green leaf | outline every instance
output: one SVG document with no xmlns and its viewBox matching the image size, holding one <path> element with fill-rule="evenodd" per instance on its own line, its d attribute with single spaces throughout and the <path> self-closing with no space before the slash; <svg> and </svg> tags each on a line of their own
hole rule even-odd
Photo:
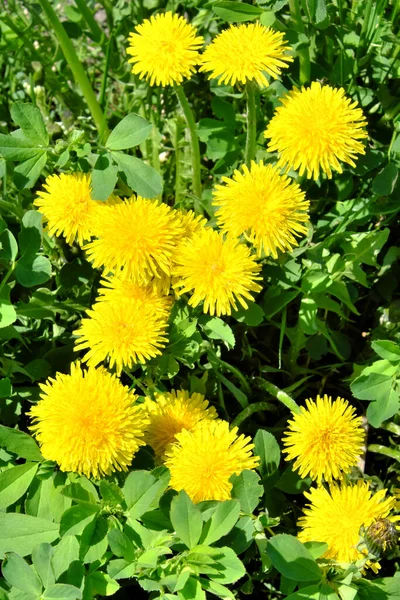
<svg viewBox="0 0 400 600">
<path fill-rule="evenodd" d="M 233 312 L 232 315 L 238 322 L 243 322 L 247 325 L 253 327 L 260 325 L 264 319 L 264 312 L 262 308 L 258 305 L 253 302 L 249 302 L 247 309 L 241 307 L 236 311 Z"/>
<path fill-rule="evenodd" d="M 245 568 L 243 564 L 232 549 L 227 547 L 218 548 L 218 554 L 214 558 L 215 563 L 213 567 L 218 570 L 218 573 L 210 573 L 209 578 L 224 584 L 234 583 L 242 577 L 245 573 Z"/>
<path fill-rule="evenodd" d="M 288 304 L 298 296 L 299 292 L 298 290 L 284 291 L 278 286 L 271 286 L 266 293 L 263 298 L 262 303 L 262 307 L 267 318 L 270 319 L 279 312 Z"/>
<path fill-rule="evenodd" d="M 235 596 L 228 588 L 221 584 L 214 581 L 208 580 L 202 578 L 198 578 L 204 590 L 223 599 L 235 600 Z"/>
<path fill-rule="evenodd" d="M 8 327 L 10 325 L 15 322 L 17 318 L 17 314 L 13 305 L 10 300 L 10 295 L 11 289 L 9 285 L 5 285 L 0 292 L 0 328 Z"/>
<path fill-rule="evenodd" d="M 100 571 L 95 571 L 90 574 L 86 579 L 85 588 L 85 592 L 88 592 L 90 598 L 98 596 L 111 596 L 121 587 L 118 583 L 107 574 Z"/>
<path fill-rule="evenodd" d="M 108 534 L 108 539 L 112 552 L 118 557 L 120 557 L 129 562 L 133 561 L 135 557 L 135 547 L 132 542 L 126 534 L 117 529 L 111 529 Z"/>
<path fill-rule="evenodd" d="M 56 523 L 43 519 L 24 514 L 16 513 L 0 513 L 0 557 L 4 556 L 4 552 L 15 552 L 23 556 L 28 556 L 36 545 L 45 542 L 51 543 L 59 537 L 59 527 Z"/>
<path fill-rule="evenodd" d="M 372 347 L 377 354 L 382 358 L 392 362 L 400 362 L 400 345 L 396 343 L 389 340 L 376 340 L 371 343 Z"/>
<path fill-rule="evenodd" d="M 24 161 L 36 156 L 38 152 L 38 149 L 35 144 L 23 135 L 15 135 L 16 131 L 13 135 L 0 134 L 0 152 L 4 159 L 8 161 Z M 20 130 L 19 133 L 23 133 Z"/>
<path fill-rule="evenodd" d="M 111 133 L 107 140 L 106 145 L 108 149 L 113 151 L 129 149 L 142 143 L 150 134 L 152 127 L 152 125 L 149 121 L 134 113 L 129 114 L 121 120 Z"/>
<path fill-rule="evenodd" d="M 201 513 L 195 506 L 185 491 L 181 490 L 178 495 L 174 497 L 171 504 L 170 519 L 175 530 L 182 542 L 190 549 L 197 545 L 202 532 L 203 524 Z"/>
<path fill-rule="evenodd" d="M 197 579 L 193 577 L 189 577 L 183 588 L 177 592 L 179 600 L 206 600 L 206 595 L 200 583 Z"/>
<path fill-rule="evenodd" d="M 92 191 L 92 198 L 96 200 L 105 201 L 108 199 L 113 192 L 118 179 L 118 167 L 113 163 L 111 155 L 104 154 L 99 156 L 94 166 L 91 179 Z"/>
<path fill-rule="evenodd" d="M 378 400 L 383 399 L 389 394 L 392 387 L 392 377 L 378 373 L 369 373 L 371 374 L 358 376 L 350 385 L 353 395 L 360 400 Z"/>
<path fill-rule="evenodd" d="M 202 538 L 202 543 L 206 545 L 212 544 L 229 533 L 239 519 L 240 511 L 240 503 L 236 500 L 227 500 L 227 501 L 219 503 L 210 520 L 205 523 Z"/>
<path fill-rule="evenodd" d="M 41 174 L 47 162 L 47 153 L 40 149 L 36 154 L 27 160 L 19 164 L 14 170 L 13 175 L 13 179 L 16 185 L 19 190 L 32 188 Z"/>
<path fill-rule="evenodd" d="M 211 339 L 215 339 L 224 341 L 228 346 L 228 347 L 233 348 L 235 344 L 235 338 L 231 327 L 220 318 L 218 317 L 202 317 L 199 321 L 203 328 L 207 336 Z"/>
<path fill-rule="evenodd" d="M 375 178 L 372 183 L 372 189 L 373 193 L 379 196 L 389 196 L 393 191 L 398 178 L 398 169 L 394 163 L 389 163 Z"/>
<path fill-rule="evenodd" d="M 163 189 L 163 184 L 161 176 L 154 168 L 146 164 L 141 160 L 133 156 L 120 152 L 113 152 L 112 156 L 120 171 L 125 175 L 128 186 L 139 195 L 145 198 L 152 198 L 161 194 Z"/>
<path fill-rule="evenodd" d="M 11 116 L 15 124 L 21 128 L 25 136 L 31 140 L 34 143 L 38 145 L 43 145 L 47 146 L 49 142 L 49 138 L 42 115 L 39 109 L 31 104 L 20 102 L 15 102 L 11 108 Z"/>
<path fill-rule="evenodd" d="M 266 552 L 275 568 L 283 575 L 289 579 L 297 581 L 319 581 L 321 578 L 321 571 L 311 554 L 299 540 L 291 535 L 283 534 L 279 534 L 269 539 L 267 545 Z"/>
<path fill-rule="evenodd" d="M 327 543 L 323 542 L 305 542 L 304 545 L 310 553 L 314 559 L 318 559 L 319 558 L 327 551 L 329 547 Z"/>
<path fill-rule="evenodd" d="M 21 230 L 18 236 L 18 242 L 20 253 L 21 255 L 28 254 L 35 254 L 40 249 L 42 240 L 42 216 L 40 212 L 36 210 L 26 211 L 23 217 Z"/>
<path fill-rule="evenodd" d="M 245 514 L 251 514 L 257 506 L 263 493 L 263 489 L 260 483 L 260 478 L 255 471 L 245 470 L 238 475 L 234 475 L 229 479 L 232 483 L 232 493 L 231 491 L 232 498 L 236 498 L 240 501 L 241 509 Z"/>
<path fill-rule="evenodd" d="M 298 591 L 294 593 L 287 596 L 285 600 L 327 600 L 321 597 L 320 590 L 320 585 L 313 585 L 302 588 Z"/>
<path fill-rule="evenodd" d="M 31 436 L 21 431 L 0 425 L 0 447 L 5 449 L 9 452 L 17 454 L 18 457 L 31 461 L 42 461 L 43 457 L 40 452 L 39 447 Z"/>
<path fill-rule="evenodd" d="M 169 473 L 166 471 L 163 477 L 158 478 L 148 471 L 133 471 L 128 475 L 123 488 L 123 492 L 126 503 L 129 510 L 131 519 L 136 519 L 140 517 L 151 508 L 155 508 L 152 504 L 155 499 L 161 496 L 161 495 L 168 485 L 169 481 Z"/>
<path fill-rule="evenodd" d="M 42 596 L 43 600 L 74 600 L 82 598 L 82 591 L 73 585 L 57 583 L 59 584 L 54 584 L 45 590 Z"/>
<path fill-rule="evenodd" d="M 13 234 L 7 229 L 0 234 L 0 258 L 8 260 L 14 261 L 17 255 L 18 251 L 18 246 L 15 238 Z"/>
<path fill-rule="evenodd" d="M 282 491 L 286 493 L 295 495 L 304 493 L 304 491 L 308 490 L 311 485 L 312 481 L 309 477 L 302 479 L 297 471 L 293 471 L 290 465 L 283 473 L 280 479 L 275 487 Z"/>
<path fill-rule="evenodd" d="M 33 594 L 37 596 L 41 594 L 42 588 L 41 582 L 35 572 L 21 556 L 14 552 L 7 554 L 2 566 L 2 571 L 3 575 L 9 584 L 17 589 L 27 593 Z"/>
<path fill-rule="evenodd" d="M 116 559 L 110 561 L 107 567 L 107 570 L 110 577 L 114 579 L 124 579 L 128 578 L 133 577 L 136 571 L 136 566 L 135 562 L 126 561 L 122 559 Z"/>
<path fill-rule="evenodd" d="M 33 287 L 47 282 L 51 276 L 51 263 L 45 256 L 39 255 L 24 255 L 17 263 L 15 271 L 16 278 L 20 284 L 26 287 Z"/>
<path fill-rule="evenodd" d="M 38 467 L 38 463 L 24 463 L 26 464 L 15 466 L 0 473 L 0 509 L 4 509 L 13 504 L 20 498 L 23 496 L 29 487 L 36 473 Z"/>
<path fill-rule="evenodd" d="M 10 379 L 7 377 L 0 380 L 0 398 L 9 398 L 12 394 L 12 387 Z"/>
<path fill-rule="evenodd" d="M 52 560 L 54 553 L 53 547 L 47 543 L 43 543 L 38 545 L 33 549 L 32 558 L 33 565 L 42 582 L 44 589 L 55 583 L 56 580 Z"/>
<path fill-rule="evenodd" d="M 242 22 L 256 19 L 263 13 L 262 9 L 251 5 L 240 2 L 228 1 L 214 3 L 212 6 L 213 11 L 223 20 L 230 23 Z"/>
<path fill-rule="evenodd" d="M 383 395 L 378 399 L 369 404 L 366 413 L 368 421 L 372 426 L 377 428 L 381 426 L 383 421 L 385 421 L 397 414 L 400 409 L 400 398 L 398 393 L 393 388 L 387 394 Z"/>
<path fill-rule="evenodd" d="M 79 559 L 79 543 L 76 537 L 72 536 L 67 536 L 62 538 L 58 545 L 54 548 L 54 554 L 52 562 L 53 564 L 56 581 L 60 578 L 61 575 L 67 571 L 70 564 Z"/>
<path fill-rule="evenodd" d="M 280 460 L 280 449 L 278 443 L 273 435 L 265 430 L 259 429 L 254 439 L 255 452 L 260 458 L 260 465 L 259 470 L 263 476 L 270 476 L 278 469 Z"/>
<path fill-rule="evenodd" d="M 80 540 L 80 560 L 86 563 L 94 562 L 101 559 L 107 550 L 108 544 L 107 534 L 108 530 L 108 523 L 105 518 L 98 517 L 88 523 L 82 533 Z"/>
<path fill-rule="evenodd" d="M 60 536 L 73 535 L 80 535 L 85 528 L 95 517 L 99 510 L 99 506 L 92 504 L 82 504 L 84 503 L 74 506 L 66 510 L 61 519 L 60 526 Z"/>
</svg>

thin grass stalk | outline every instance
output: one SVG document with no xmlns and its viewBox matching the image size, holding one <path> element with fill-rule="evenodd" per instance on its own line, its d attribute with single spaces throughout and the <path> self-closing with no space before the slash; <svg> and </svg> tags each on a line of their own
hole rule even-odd
<svg viewBox="0 0 400 600">
<path fill-rule="evenodd" d="M 302 48 L 297 51 L 299 59 L 300 67 L 299 74 L 300 84 L 303 85 L 310 81 L 310 62 L 309 51 L 308 47 L 306 48 Z M 289 0 L 289 5 L 291 17 L 296 26 L 296 30 L 300 33 L 305 33 L 305 29 L 303 23 L 300 5 L 300 0 Z"/>
<path fill-rule="evenodd" d="M 246 164 L 250 169 L 251 161 L 255 159 L 256 151 L 257 129 L 256 109 L 255 92 L 255 83 L 249 80 L 246 84 L 247 115 L 247 128 L 246 135 L 245 158 Z"/>
</svg>

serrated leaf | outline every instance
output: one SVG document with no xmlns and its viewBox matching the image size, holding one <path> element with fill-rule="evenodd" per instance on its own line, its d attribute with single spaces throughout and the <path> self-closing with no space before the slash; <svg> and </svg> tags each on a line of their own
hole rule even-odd
<svg viewBox="0 0 400 600">
<path fill-rule="evenodd" d="M 382 399 L 389 394 L 392 387 L 392 377 L 378 373 L 369 373 L 371 374 L 358 376 L 350 385 L 353 395 L 360 400 L 378 400 Z"/>
<path fill-rule="evenodd" d="M 36 144 L 48 146 L 49 138 L 42 115 L 39 109 L 31 104 L 20 102 L 15 102 L 11 108 L 11 116 L 14 123 L 22 129 L 25 135 Z"/>
</svg>

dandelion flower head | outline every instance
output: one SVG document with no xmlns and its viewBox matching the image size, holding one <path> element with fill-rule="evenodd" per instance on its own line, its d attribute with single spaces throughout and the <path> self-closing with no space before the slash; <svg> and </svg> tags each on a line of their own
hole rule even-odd
<svg viewBox="0 0 400 600">
<path fill-rule="evenodd" d="M 201 232 L 207 223 L 207 219 L 206 219 L 201 215 L 196 215 L 193 210 L 183 211 L 185 210 L 178 209 L 176 212 L 177 217 L 180 219 L 181 224 L 183 228 L 182 238 L 191 238 L 195 234 Z"/>
<path fill-rule="evenodd" d="M 137 363 L 144 363 L 160 354 L 167 340 L 165 333 L 167 325 L 167 316 L 163 310 L 157 314 L 151 306 L 146 307 L 141 300 L 115 300 L 95 303 L 92 309 L 87 310 L 87 317 L 82 319 L 80 327 L 74 332 L 79 338 L 75 344 L 75 350 L 89 350 L 82 359 L 90 366 L 95 366 L 107 359 L 111 368 L 115 367 L 118 375 L 124 367 L 130 368 Z"/>
<path fill-rule="evenodd" d="M 168 317 L 172 303 L 172 298 L 162 294 L 158 291 L 152 283 L 146 285 L 138 283 L 130 278 L 124 278 L 117 275 L 104 278 L 101 282 L 102 286 L 98 290 L 99 294 L 98 301 L 128 301 L 133 300 L 136 302 L 141 302 L 146 309 L 152 309 L 156 315 L 160 316 L 165 315 Z"/>
<path fill-rule="evenodd" d="M 261 291 L 261 286 L 256 282 L 261 279 L 259 273 L 261 268 L 252 257 L 248 248 L 231 237 L 225 237 L 211 228 L 204 231 L 181 244 L 178 249 L 174 258 L 176 265 L 172 273 L 177 279 L 173 286 L 180 295 L 188 292 L 192 294 L 189 300 L 189 305 L 196 306 L 204 302 L 203 311 L 212 315 L 231 315 L 232 308 L 236 310 L 238 303 L 244 307 L 248 306 L 246 300 L 253 300 L 253 292 Z"/>
<path fill-rule="evenodd" d="M 209 420 L 218 418 L 214 407 L 210 406 L 208 402 L 201 393 L 194 393 L 190 395 L 188 391 L 182 390 L 173 390 L 169 392 L 160 393 L 156 394 L 155 400 L 147 399 L 145 405 L 149 419 L 149 424 L 146 433 L 145 441 L 151 446 L 158 457 L 162 457 L 169 445 L 176 440 L 176 434 L 184 430 L 193 431 L 196 426 L 205 419 Z"/>
<path fill-rule="evenodd" d="M 244 84 L 248 81 L 255 81 L 261 86 L 268 86 L 269 83 L 265 73 L 276 80 L 281 74 L 281 68 L 288 68 L 288 64 L 294 59 L 285 52 L 291 49 L 285 43 L 283 34 L 259 23 L 251 24 L 232 25 L 214 38 L 201 57 L 201 66 L 200 71 L 206 71 L 210 72 L 209 78 L 219 78 L 219 84 L 234 84 L 238 82 Z"/>
<path fill-rule="evenodd" d="M 169 446 L 166 453 L 165 465 L 169 468 L 171 475 L 170 486 L 177 491 L 185 490 L 194 503 L 207 500 L 230 500 L 232 485 L 229 480 L 232 475 L 238 475 L 245 469 L 253 469 L 258 465 L 259 459 L 252 454 L 254 446 L 250 438 L 243 435 L 237 435 L 237 426 L 229 430 L 229 425 L 226 421 L 218 420 L 205 420 L 192 431 L 184 430 L 175 435 L 177 442 Z"/>
<path fill-rule="evenodd" d="M 242 172 L 235 170 L 232 178 L 223 177 L 222 181 L 225 185 L 220 184 L 215 187 L 213 204 L 218 207 L 216 214 L 218 225 L 226 232 L 238 237 L 244 234 L 247 240 L 257 248 L 258 255 L 264 254 L 277 258 L 278 250 L 289 251 L 298 245 L 297 237 L 303 235 L 308 231 L 305 224 L 309 219 L 308 212 L 309 204 L 299 186 L 291 181 L 287 176 L 282 176 L 277 168 L 269 164 L 265 166 L 261 160 L 258 164 L 252 161 L 250 169 L 244 164 L 242 168 Z"/>
<path fill-rule="evenodd" d="M 183 232 L 182 226 L 174 211 L 165 204 L 137 196 L 114 206 L 105 207 L 97 213 L 93 229 L 93 233 L 97 239 L 86 245 L 85 249 L 95 268 L 103 268 L 108 272 L 119 272 L 123 276 L 146 282 L 153 277 L 159 277 L 163 274 L 170 275 L 170 264 L 172 253 Z"/>
<path fill-rule="evenodd" d="M 175 15 L 170 11 L 163 14 L 153 15 L 135 28 L 135 32 L 130 34 L 127 52 L 131 57 L 128 62 L 133 64 L 132 73 L 138 74 L 141 79 L 146 78 L 151 85 L 169 85 L 180 84 L 186 78 L 190 78 L 198 62 L 199 56 L 198 50 L 203 44 L 203 38 L 197 35 L 196 29 L 181 16 Z"/>
<path fill-rule="evenodd" d="M 306 400 L 306 407 L 301 407 L 299 414 L 294 414 L 282 442 L 287 447 L 284 451 L 287 455 L 286 460 L 295 460 L 294 469 L 299 471 L 301 477 L 309 476 L 320 484 L 323 479 L 328 482 L 342 477 L 344 473 L 348 473 L 352 467 L 356 466 L 362 451 L 364 436 L 364 431 L 361 425 L 361 418 L 356 415 L 353 407 L 345 400 L 339 397 L 334 401 L 325 394 L 324 397 L 317 396 L 315 401 L 310 399 Z"/>
<path fill-rule="evenodd" d="M 309 88 L 294 89 L 281 100 L 282 106 L 278 107 L 264 134 L 270 140 L 267 149 L 271 152 L 278 151 L 280 156 L 278 166 L 298 170 L 300 175 L 306 174 L 308 178 L 318 179 L 321 170 L 331 179 L 333 169 L 342 174 L 343 170 L 339 161 L 347 163 L 354 167 L 357 154 L 365 154 L 364 146 L 361 140 L 367 138 L 366 121 L 361 109 L 357 107 L 357 103 L 346 97 L 343 88 L 335 89 L 327 85 L 323 86 L 318 82 L 313 82 Z"/>
<path fill-rule="evenodd" d="M 110 474 L 114 471 L 126 470 L 139 447 L 144 445 L 144 431 L 147 424 L 147 417 L 140 405 L 135 404 L 137 396 L 120 383 L 118 379 L 103 368 L 83 370 L 78 362 L 71 366 L 70 374 L 57 373 L 55 378 L 49 378 L 45 384 L 39 384 L 41 389 L 40 401 L 30 409 L 30 414 L 33 423 L 31 428 L 40 445 L 42 454 L 45 459 L 57 462 L 62 471 L 73 471 L 89 477 L 99 477 Z"/>
<path fill-rule="evenodd" d="M 47 223 L 47 229 L 51 235 L 64 236 L 68 244 L 72 244 L 76 238 L 79 244 L 83 245 L 84 241 L 90 239 L 92 222 L 97 212 L 100 202 L 92 199 L 91 192 L 90 176 L 82 173 L 51 175 L 46 178 L 43 189 L 39 191 L 34 204 L 43 215 L 44 219 Z"/>
<path fill-rule="evenodd" d="M 383 489 L 374 494 L 370 491 L 368 482 L 360 481 L 353 485 L 330 483 L 329 491 L 322 486 L 312 489 L 304 494 L 309 501 L 298 524 L 301 530 L 297 537 L 304 543 L 309 541 L 323 542 L 329 545 L 323 557 L 346 563 L 356 561 L 365 557 L 365 553 L 357 548 L 360 541 L 360 532 L 375 522 L 388 516 L 395 503 L 395 498 L 385 498 L 387 490 Z"/>
</svg>

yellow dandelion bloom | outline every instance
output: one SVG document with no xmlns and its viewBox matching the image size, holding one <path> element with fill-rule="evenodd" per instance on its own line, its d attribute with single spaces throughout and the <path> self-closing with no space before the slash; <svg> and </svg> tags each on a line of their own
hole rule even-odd
<svg viewBox="0 0 400 600">
<path fill-rule="evenodd" d="M 71 374 L 57 373 L 55 378 L 49 378 L 45 384 L 39 384 L 41 389 L 40 401 L 30 409 L 29 413 L 33 423 L 31 429 L 40 445 L 42 454 L 45 459 L 57 462 L 62 471 L 72 471 L 88 476 L 99 477 L 110 474 L 117 469 L 126 471 L 139 447 L 144 445 L 144 431 L 147 424 L 147 417 L 141 406 L 135 404 L 137 396 L 120 383 L 118 379 L 103 368 L 82 370 L 79 363 L 71 365 Z"/>
<path fill-rule="evenodd" d="M 282 176 L 277 168 L 269 164 L 265 166 L 261 160 L 258 164 L 252 161 L 250 169 L 245 165 L 241 166 L 243 171 L 235 170 L 232 178 L 222 177 L 222 181 L 225 185 L 219 185 L 215 187 L 213 204 L 219 207 L 216 212 L 217 222 L 223 231 L 238 237 L 244 234 L 247 240 L 257 248 L 258 255 L 264 253 L 277 258 L 278 254 L 277 250 L 289 251 L 299 244 L 296 238 L 307 233 L 307 227 L 303 224 L 309 220 L 308 214 L 309 204 L 299 186 L 286 176 Z"/>
<path fill-rule="evenodd" d="M 90 239 L 92 222 L 100 205 L 105 204 L 91 199 L 90 176 L 82 173 L 52 175 L 46 178 L 43 189 L 38 192 L 38 197 L 34 200 L 34 204 L 43 215 L 44 219 L 47 223 L 47 228 L 50 234 L 65 237 L 68 244 L 72 244 L 77 239 L 79 244 L 83 245 L 84 241 Z"/>
<path fill-rule="evenodd" d="M 83 360 L 90 366 L 95 366 L 108 358 L 111 369 L 115 366 L 118 375 L 124 367 L 131 368 L 134 364 L 143 363 L 160 354 L 167 340 L 165 333 L 167 325 L 167 317 L 164 311 L 156 314 L 152 307 L 147 307 L 142 301 L 122 299 L 118 301 L 105 301 L 96 303 L 93 308 L 87 311 L 88 318 L 83 318 L 80 327 L 74 333 L 82 339 L 76 341 L 75 350 L 89 349 Z"/>
<path fill-rule="evenodd" d="M 95 268 L 103 267 L 107 272 L 120 272 L 125 277 L 130 277 L 138 281 L 148 281 L 152 276 L 159 277 L 163 274 L 169 276 L 171 267 L 170 262 L 173 250 L 183 234 L 182 226 L 174 211 L 165 204 L 137 196 L 114 206 L 105 207 L 97 213 L 93 229 L 93 233 L 97 239 L 91 242 L 84 247 Z"/>
<path fill-rule="evenodd" d="M 141 79 L 146 78 L 151 85 L 170 85 L 179 84 L 186 78 L 190 78 L 199 59 L 198 49 L 203 45 L 203 38 L 196 35 L 196 29 L 185 20 L 182 16 L 174 15 L 170 11 L 147 19 L 135 28 L 136 33 L 131 33 L 129 39 L 129 45 L 127 52 L 131 57 L 128 62 L 133 64 L 132 73 L 139 75 Z"/>
<path fill-rule="evenodd" d="M 310 503 L 304 510 L 304 515 L 300 519 L 298 524 L 301 529 L 298 538 L 303 542 L 313 541 L 328 543 L 328 548 L 324 555 L 325 558 L 347 563 L 356 561 L 365 557 L 365 551 L 356 547 L 361 543 L 360 536 L 361 528 L 366 528 L 376 521 L 388 516 L 395 503 L 394 498 L 385 498 L 386 490 L 381 490 L 373 495 L 369 488 L 368 482 L 359 482 L 354 485 L 342 485 L 331 483 L 328 490 L 323 487 L 313 488 L 305 494 Z"/>
<path fill-rule="evenodd" d="M 301 407 L 299 414 L 295 414 L 289 423 L 289 427 L 282 441 L 287 448 L 283 451 L 287 454 L 286 460 L 295 460 L 294 469 L 298 470 L 301 477 L 309 476 L 320 483 L 323 479 L 328 482 L 335 478 L 341 478 L 344 473 L 348 473 L 352 467 L 356 466 L 362 451 L 363 442 L 365 433 L 361 425 L 361 417 L 357 417 L 355 410 L 347 401 L 339 397 L 334 401 L 325 394 L 324 397 L 317 396 L 316 401 L 310 399 L 306 400 L 306 407 Z"/>
<path fill-rule="evenodd" d="M 263 86 L 269 85 L 265 72 L 276 80 L 281 74 L 281 68 L 288 68 L 288 63 L 292 62 L 294 58 L 284 53 L 291 48 L 286 46 L 283 34 L 259 23 L 251 24 L 232 25 L 214 38 L 212 42 L 206 49 L 201 58 L 201 66 L 200 71 L 210 71 L 209 79 L 218 77 L 220 84 L 234 84 L 238 82 L 244 84 L 248 81 L 254 81 Z"/>
<path fill-rule="evenodd" d="M 168 317 L 172 304 L 172 298 L 161 294 L 152 283 L 146 285 L 140 284 L 129 278 L 125 278 L 115 275 L 116 276 L 105 277 L 101 282 L 102 286 L 98 291 L 99 293 L 98 302 L 105 301 L 114 301 L 118 302 L 122 300 L 134 300 L 143 304 L 148 309 L 152 309 L 157 316 L 164 315 Z"/>
<path fill-rule="evenodd" d="M 220 315 L 230 315 L 232 308 L 237 310 L 237 302 L 244 307 L 248 306 L 246 300 L 253 300 L 252 292 L 259 292 L 262 288 L 256 281 L 261 279 L 259 273 L 261 268 L 255 261 L 247 247 L 231 237 L 225 238 L 214 230 L 206 228 L 203 232 L 194 236 L 180 245 L 174 258 L 176 265 L 172 273 L 177 279 L 173 286 L 180 295 L 188 292 L 193 293 L 188 302 L 192 307 L 204 302 L 203 309 L 205 313 Z"/>
<path fill-rule="evenodd" d="M 191 238 L 195 233 L 200 233 L 207 223 L 207 219 L 201 215 L 197 215 L 191 210 L 185 211 L 180 209 L 176 210 L 176 214 L 181 223 L 183 230 L 182 238 Z"/>
<path fill-rule="evenodd" d="M 155 400 L 147 399 L 145 405 L 149 419 L 149 424 L 146 433 L 145 442 L 151 446 L 158 457 L 162 457 L 170 444 L 176 440 L 176 434 L 181 432 L 183 429 L 191 431 L 201 422 L 205 419 L 217 419 L 217 414 L 214 407 L 209 406 L 209 403 L 201 393 L 194 393 L 190 395 L 188 391 L 182 390 L 173 390 L 170 392 L 160 393 L 156 394 Z"/>
<path fill-rule="evenodd" d="M 335 89 L 327 85 L 323 86 L 317 82 L 313 82 L 309 88 L 294 89 L 281 100 L 282 106 L 278 107 L 264 134 L 270 141 L 267 149 L 271 152 L 278 151 L 280 155 L 278 166 L 298 170 L 300 175 L 306 174 L 308 178 L 318 179 L 321 170 L 331 179 L 333 170 L 343 173 L 339 160 L 355 167 L 356 154 L 365 154 L 364 146 L 361 141 L 369 136 L 365 130 L 366 120 L 357 103 L 346 97 L 343 88 Z"/>
<path fill-rule="evenodd" d="M 207 500 L 228 500 L 231 496 L 232 483 L 228 480 L 234 474 L 238 475 L 245 469 L 253 469 L 258 465 L 259 459 L 252 455 L 253 445 L 250 438 L 243 435 L 237 435 L 238 428 L 234 427 L 231 431 L 227 422 L 220 420 L 205 420 L 192 431 L 184 430 L 175 435 L 177 442 L 169 446 L 166 453 L 165 465 L 169 468 L 171 475 L 170 486 L 177 491 L 185 490 L 194 503 Z"/>
</svg>

